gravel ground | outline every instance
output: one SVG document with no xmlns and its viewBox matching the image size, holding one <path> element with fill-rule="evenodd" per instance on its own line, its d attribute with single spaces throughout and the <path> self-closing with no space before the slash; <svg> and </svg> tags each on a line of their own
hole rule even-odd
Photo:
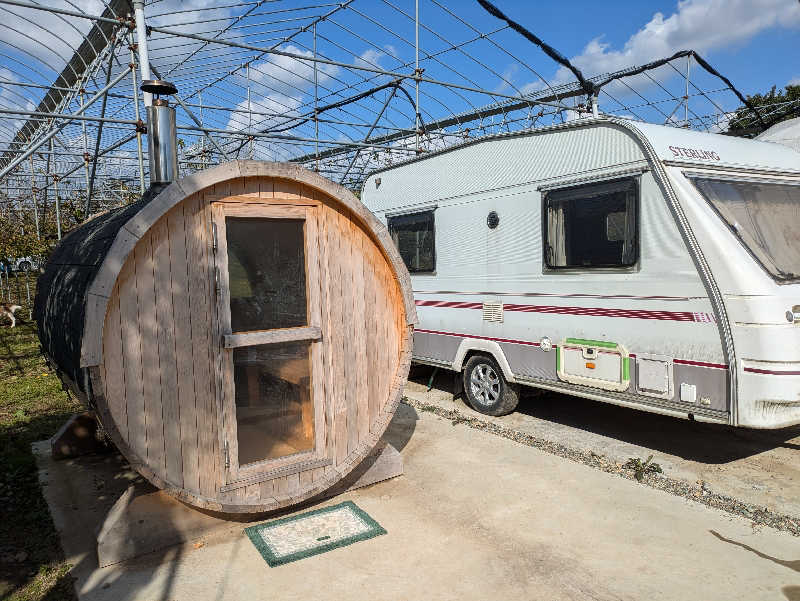
<svg viewBox="0 0 800 601">
<path fill-rule="evenodd" d="M 625 463 L 609 460 L 604 455 L 578 450 L 526 433 L 507 428 L 491 422 L 465 415 L 456 410 L 449 410 L 433 405 L 404 397 L 403 402 L 419 411 L 429 412 L 443 418 L 451 420 L 453 426 L 464 425 L 473 429 L 480 430 L 529 446 L 534 447 L 554 455 L 590 466 L 608 473 L 612 473 L 640 483 L 750 520 L 754 528 L 765 526 L 788 532 L 800 538 L 800 519 L 772 511 L 767 508 L 743 502 L 732 497 L 714 492 L 702 481 L 691 484 L 655 471 L 657 464 L 650 464 L 650 469 L 634 469 L 635 458 Z"/>
</svg>

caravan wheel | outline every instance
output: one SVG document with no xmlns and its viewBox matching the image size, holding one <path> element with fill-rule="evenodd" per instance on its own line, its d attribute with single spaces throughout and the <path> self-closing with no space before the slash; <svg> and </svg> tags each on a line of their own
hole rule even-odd
<svg viewBox="0 0 800 601">
<path fill-rule="evenodd" d="M 506 381 L 499 366 L 492 357 L 481 355 L 475 355 L 469 359 L 463 373 L 463 384 L 466 397 L 471 407 L 477 411 L 486 415 L 497 416 L 505 415 L 514 411 L 519 401 L 519 391 L 516 385 L 510 384 Z"/>
</svg>

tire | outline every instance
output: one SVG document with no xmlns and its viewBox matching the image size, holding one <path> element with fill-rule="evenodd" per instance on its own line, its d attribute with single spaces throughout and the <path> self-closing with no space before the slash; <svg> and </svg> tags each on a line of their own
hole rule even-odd
<svg viewBox="0 0 800 601">
<path fill-rule="evenodd" d="M 467 362 L 463 372 L 463 385 L 466 398 L 470 406 L 478 412 L 492 416 L 501 416 L 513 412 L 519 403 L 519 389 L 517 385 L 508 383 L 497 363 L 492 357 L 484 355 L 474 355 Z"/>
<path fill-rule="evenodd" d="M 19 271 L 28 272 L 31 268 L 31 263 L 28 261 L 23 261 L 19 263 L 18 268 Z"/>
</svg>

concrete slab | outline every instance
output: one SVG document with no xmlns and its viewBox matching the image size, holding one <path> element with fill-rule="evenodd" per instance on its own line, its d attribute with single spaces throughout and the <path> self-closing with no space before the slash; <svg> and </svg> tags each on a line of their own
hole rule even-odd
<svg viewBox="0 0 800 601">
<path fill-rule="evenodd" d="M 147 484 L 138 482 L 128 487 L 110 509 L 99 527 L 97 538 L 97 552 L 98 566 L 102 568 L 155 551 L 232 530 L 241 530 L 241 523 L 262 519 L 269 514 L 234 516 L 198 510 Z M 324 494 L 326 498 L 402 475 L 403 471 L 402 455 L 391 445 L 382 440 L 346 480 Z"/>
<path fill-rule="evenodd" d="M 433 368 L 414 365 L 403 394 L 409 398 L 491 422 L 578 450 L 600 454 L 621 464 L 632 458 L 646 459 L 651 453 L 668 476 L 694 484 L 702 480 L 710 490 L 787 515 L 800 516 L 800 427 L 771 431 L 754 431 L 688 421 L 546 391 L 542 393 L 526 387 L 516 413 L 497 418 L 476 413 L 459 397 L 453 398 L 453 371 L 439 370 L 431 391 L 427 387 Z"/>
<path fill-rule="evenodd" d="M 84 508 L 96 503 L 93 491 L 81 489 L 79 480 L 97 477 L 99 465 L 84 458 L 49 465 L 45 494 L 62 537 L 68 561 L 75 563 L 76 588 L 81 600 L 368 599 L 637 599 L 800 599 L 800 545 L 796 537 L 768 529 L 754 530 L 747 521 L 636 483 L 485 433 L 401 405 L 386 435 L 404 456 L 406 476 L 354 491 L 322 504 L 351 499 L 381 524 L 389 534 L 276 568 L 269 568 L 240 528 L 99 570 L 81 559 L 93 553 L 92 536 L 86 546 L 72 527 L 63 528 L 71 515 L 91 516 Z M 71 474 L 76 485 L 64 491 L 60 483 Z M 127 479 L 125 469 L 120 469 L 109 477 Z"/>
</svg>

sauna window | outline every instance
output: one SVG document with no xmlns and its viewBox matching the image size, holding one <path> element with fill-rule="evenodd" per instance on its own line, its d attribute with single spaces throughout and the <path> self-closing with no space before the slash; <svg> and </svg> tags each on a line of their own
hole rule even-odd
<svg viewBox="0 0 800 601">
<path fill-rule="evenodd" d="M 434 212 L 431 211 L 388 217 L 387 221 L 390 234 L 409 272 L 414 273 L 435 272 L 435 243 Z"/>
<path fill-rule="evenodd" d="M 239 464 L 244 465 L 310 451 L 314 448 L 313 414 L 313 403 L 311 391 L 310 341 L 292 343 L 259 345 L 237 348 L 233 351 L 236 414 Z"/>
<path fill-rule="evenodd" d="M 306 326 L 307 314 L 303 219 L 278 219 L 228 216 L 226 220 L 226 232 L 231 320 L 231 331 L 240 332 Z"/>
<path fill-rule="evenodd" d="M 546 193 L 543 203 L 544 259 L 545 265 L 548 269 L 615 267 L 630 267 L 636 263 L 638 256 L 638 198 L 636 180 L 628 179 L 550 191 Z"/>
</svg>

